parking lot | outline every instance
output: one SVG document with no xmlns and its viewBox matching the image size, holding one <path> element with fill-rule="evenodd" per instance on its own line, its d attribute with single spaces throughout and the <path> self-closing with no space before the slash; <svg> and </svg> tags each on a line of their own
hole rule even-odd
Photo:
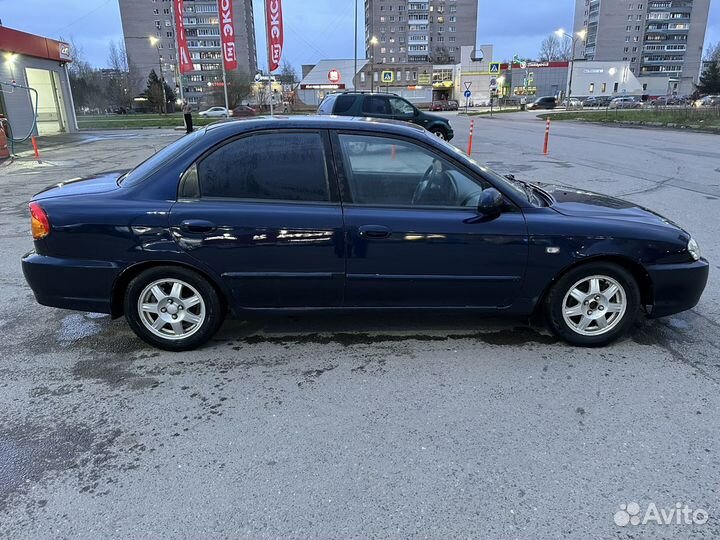
<svg viewBox="0 0 720 540">
<path fill-rule="evenodd" d="M 557 183 L 629 198 L 676 221 L 691 232 L 712 264 L 709 284 L 699 305 L 689 312 L 639 325 L 625 340 L 603 349 L 574 349 L 525 321 L 488 319 L 466 314 L 382 314 L 265 316 L 227 322 L 214 340 L 199 351 L 173 354 L 150 348 L 135 338 L 123 320 L 37 306 L 22 275 L 19 258 L 32 247 L 26 204 L 31 195 L 47 185 L 79 175 L 129 167 L 181 135 L 171 129 L 85 133 L 81 140 L 42 150 L 41 164 L 27 157 L 0 167 L 0 284 L 0 538 L 202 538 L 206 537 L 283 538 L 715 538 L 719 536 L 720 410 L 720 151 L 718 135 L 655 129 L 635 129 L 562 122 L 552 124 L 549 156 L 541 154 L 545 124 L 529 112 L 474 118 L 473 156 L 499 171 L 528 180 Z M 708 512 L 706 524 L 616 525 L 613 515 L 631 502 L 670 509 L 677 503 Z M 467 149 L 470 118 L 450 113 L 457 147 Z"/>
</svg>

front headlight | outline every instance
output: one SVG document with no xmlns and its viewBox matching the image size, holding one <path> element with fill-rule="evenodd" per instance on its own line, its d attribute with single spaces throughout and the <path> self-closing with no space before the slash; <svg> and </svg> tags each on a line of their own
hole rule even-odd
<svg viewBox="0 0 720 540">
<path fill-rule="evenodd" d="M 699 246 L 696 241 L 692 238 L 690 238 L 687 248 L 689 253 L 694 261 L 698 261 L 701 257 L 701 252 Z"/>
</svg>

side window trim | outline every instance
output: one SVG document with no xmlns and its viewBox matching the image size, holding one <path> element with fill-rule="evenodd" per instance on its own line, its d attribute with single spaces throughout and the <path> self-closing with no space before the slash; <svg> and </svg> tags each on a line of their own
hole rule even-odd
<svg viewBox="0 0 720 540">
<path fill-rule="evenodd" d="M 446 206 L 432 206 L 394 205 L 355 203 L 352 199 L 352 194 L 343 157 L 343 152 L 340 140 L 340 135 L 352 135 L 392 139 L 416 145 L 448 162 L 458 169 L 458 171 L 467 176 L 474 181 L 482 181 L 497 189 L 494 183 L 483 175 L 471 170 L 462 163 L 455 160 L 452 156 L 441 153 L 431 145 L 416 139 L 395 134 L 342 129 L 343 130 L 331 130 L 330 136 L 333 149 L 333 158 L 337 172 L 337 176 L 340 189 L 341 202 L 343 206 L 371 208 L 371 207 L 384 208 L 395 208 L 425 210 L 437 210 L 446 211 L 450 210 L 467 211 L 471 209 L 470 207 Z M 519 208 L 513 200 L 500 190 L 509 205 L 514 209 Z"/>
<path fill-rule="evenodd" d="M 203 152 L 181 175 L 178 190 L 178 199 L 211 200 L 243 201 L 270 204 L 308 204 L 338 206 L 341 201 L 338 185 L 337 170 L 333 156 L 329 130 L 325 129 L 294 128 L 287 128 L 261 129 L 238 134 L 218 142 Z M 224 146 L 245 138 L 255 136 L 262 136 L 270 134 L 287 134 L 290 133 L 314 133 L 320 135 L 327 176 L 329 201 L 305 201 L 270 199 L 236 198 L 232 197 L 203 197 L 200 188 L 197 170 L 200 163 L 210 155 Z M 191 178 L 194 170 L 195 179 Z"/>
</svg>

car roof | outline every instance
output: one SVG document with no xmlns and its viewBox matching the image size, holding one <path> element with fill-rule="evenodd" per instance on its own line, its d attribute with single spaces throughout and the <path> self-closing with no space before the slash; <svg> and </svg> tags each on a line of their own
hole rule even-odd
<svg viewBox="0 0 720 540">
<path fill-rule="evenodd" d="M 316 129 L 333 129 L 364 130 L 400 134 L 421 134 L 425 132 L 425 128 L 407 122 L 375 118 L 354 117 L 327 115 L 295 115 L 291 116 L 261 116 L 240 120 L 224 120 L 209 125 L 205 128 L 208 133 L 231 136 L 233 134 L 262 129 L 283 128 Z"/>
</svg>

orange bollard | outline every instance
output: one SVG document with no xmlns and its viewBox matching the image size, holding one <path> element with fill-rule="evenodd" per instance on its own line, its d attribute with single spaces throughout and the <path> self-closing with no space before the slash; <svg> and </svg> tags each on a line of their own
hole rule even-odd
<svg viewBox="0 0 720 540">
<path fill-rule="evenodd" d="M 474 119 L 471 119 L 469 137 L 467 154 L 470 155 L 472 154 L 473 130 L 474 132 Z"/>
<path fill-rule="evenodd" d="M 550 128 L 550 118 L 549 117 L 547 118 L 544 143 L 543 155 L 548 155 L 549 138 Z"/>
<path fill-rule="evenodd" d="M 31 140 L 34 151 L 35 158 L 38 159 L 40 158 L 39 151 L 36 140 L 36 137 L 32 135 Z"/>
</svg>

